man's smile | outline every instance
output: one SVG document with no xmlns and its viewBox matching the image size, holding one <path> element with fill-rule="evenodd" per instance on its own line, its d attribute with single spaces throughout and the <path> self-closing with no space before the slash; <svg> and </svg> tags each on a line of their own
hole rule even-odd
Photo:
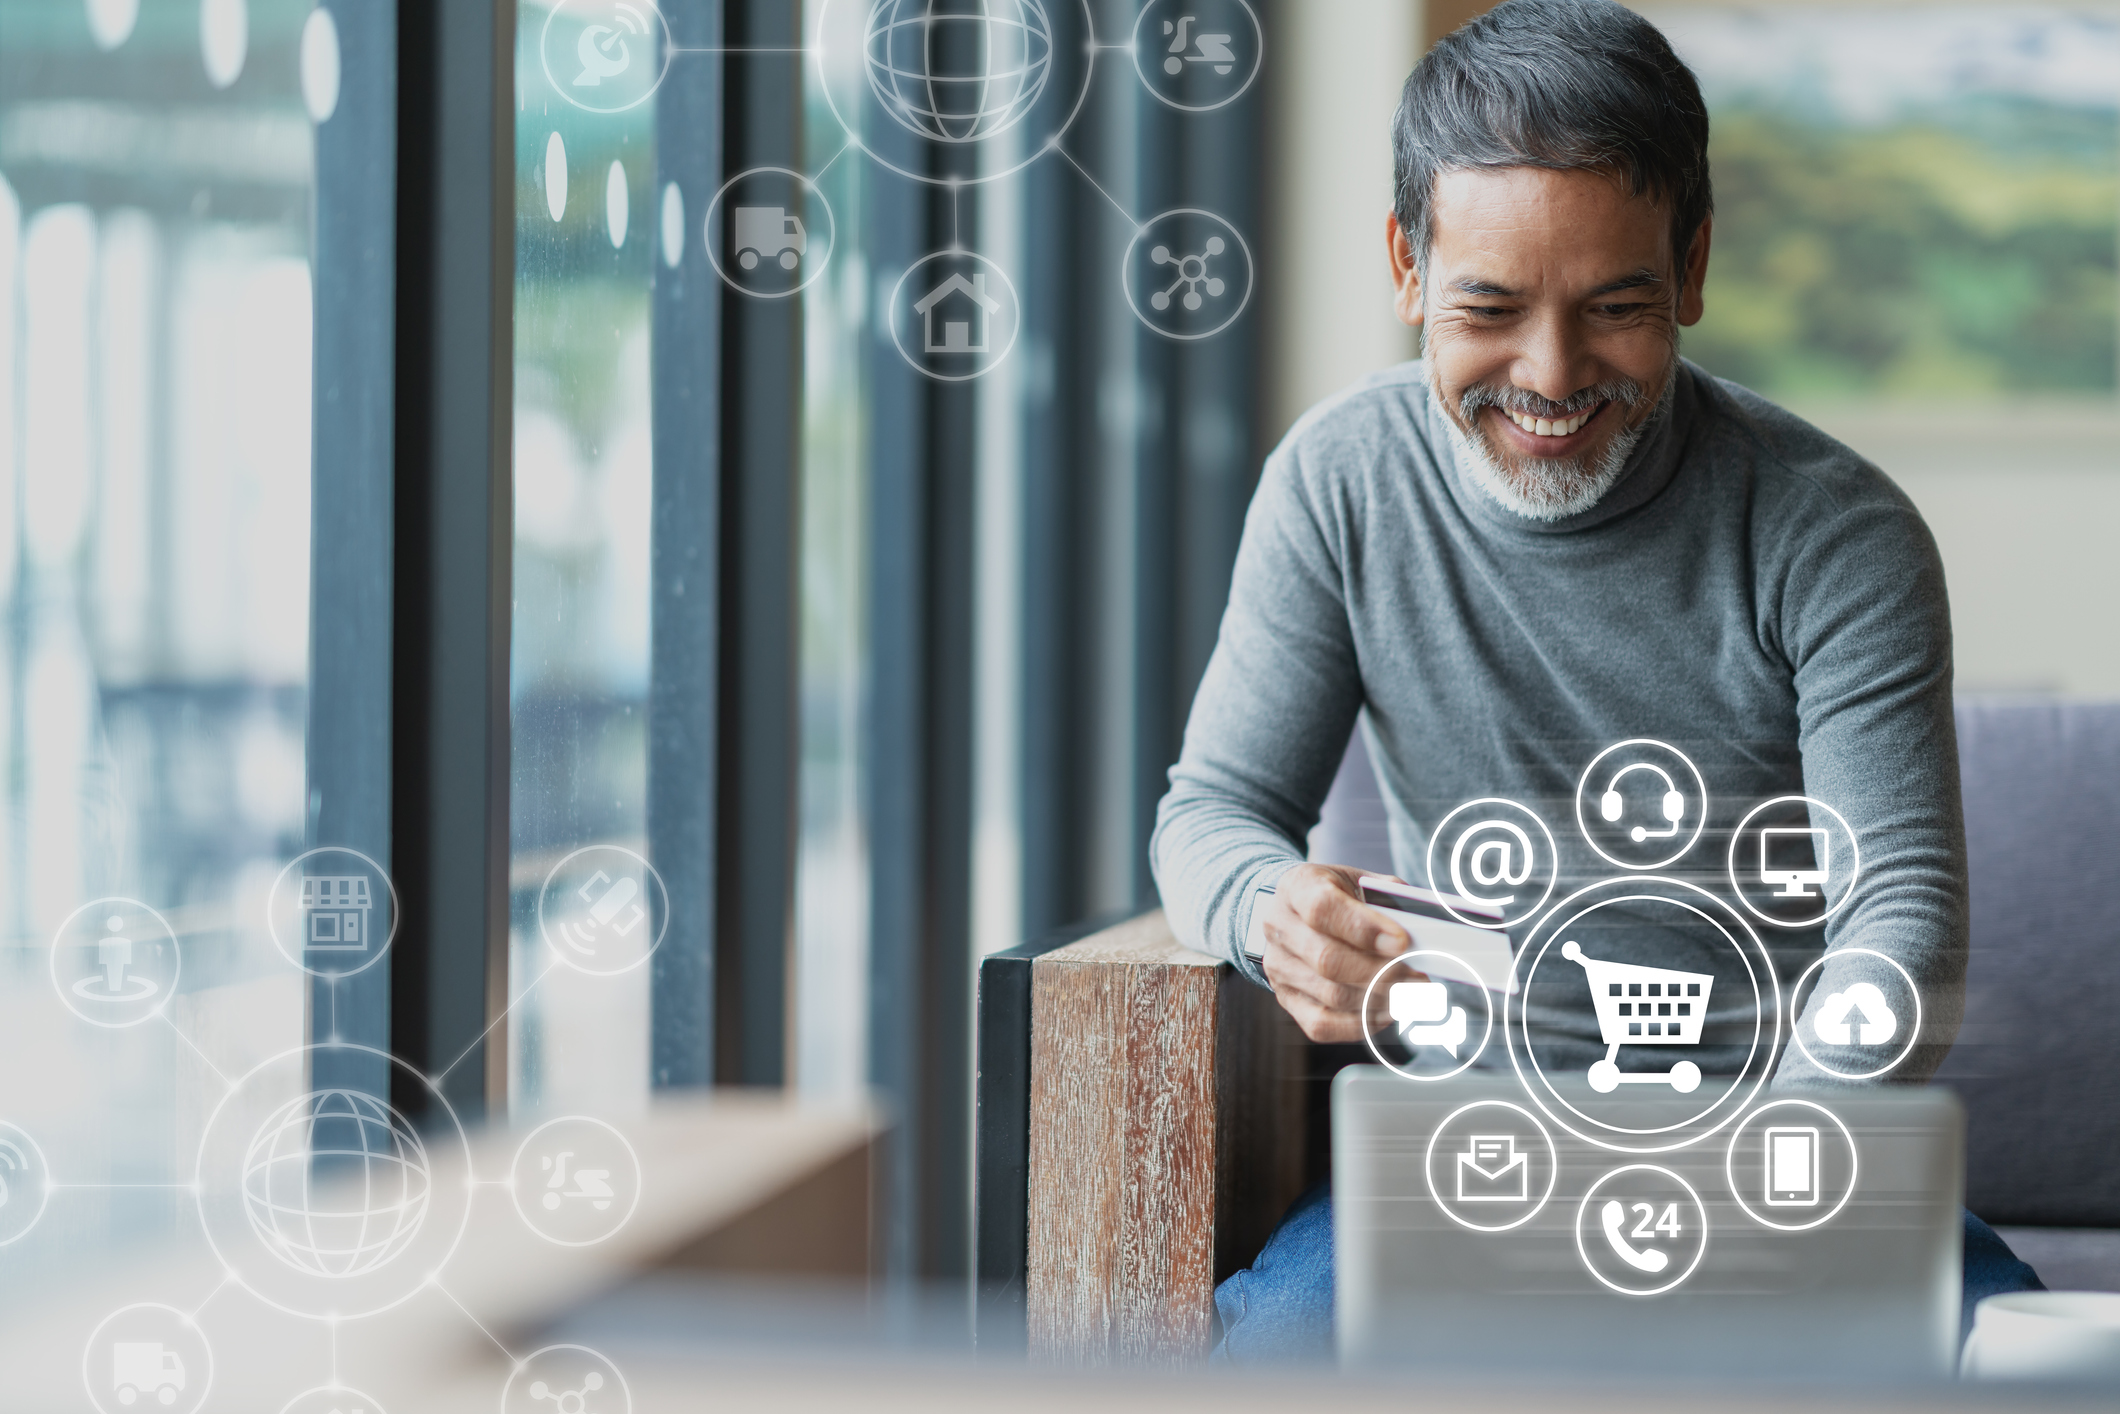
<svg viewBox="0 0 2120 1414">
<path fill-rule="evenodd" d="M 1500 435 L 1504 444 L 1526 455 L 1545 457 L 1567 456 L 1582 450 L 1596 434 L 1595 424 L 1612 402 L 1608 399 L 1582 412 L 1556 419 L 1539 418 L 1529 414 L 1492 407 L 1482 410 L 1493 432 Z"/>
</svg>

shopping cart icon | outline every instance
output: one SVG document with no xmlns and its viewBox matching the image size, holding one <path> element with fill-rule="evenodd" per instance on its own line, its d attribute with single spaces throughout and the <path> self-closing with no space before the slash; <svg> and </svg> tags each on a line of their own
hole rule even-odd
<svg viewBox="0 0 2120 1414">
<path fill-rule="evenodd" d="M 1561 955 L 1586 969 L 1602 1039 L 1609 1047 L 1606 1058 L 1591 1065 L 1587 1079 L 1597 1093 L 1610 1093 L 1623 1083 L 1670 1084 L 1678 1093 L 1691 1093 L 1701 1082 L 1700 1068 L 1691 1061 L 1679 1061 L 1667 1072 L 1620 1072 L 1615 1059 L 1622 1045 L 1699 1045 L 1713 975 L 1605 961 L 1586 957 L 1575 941 L 1565 941 Z"/>
</svg>

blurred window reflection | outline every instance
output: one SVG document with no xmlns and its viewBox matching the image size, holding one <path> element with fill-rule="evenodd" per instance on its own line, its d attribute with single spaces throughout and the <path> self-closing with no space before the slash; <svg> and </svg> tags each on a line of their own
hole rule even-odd
<svg viewBox="0 0 2120 1414">
<path fill-rule="evenodd" d="M 515 503 L 511 803 L 511 1107 L 518 1112 L 579 1110 L 614 1116 L 645 1107 L 649 1082 L 650 972 L 644 967 L 608 978 L 555 969 L 535 924 L 537 894 L 550 869 L 571 850 L 590 843 L 618 844 L 646 855 L 646 708 L 649 671 L 651 477 L 649 298 L 658 223 L 633 218 L 654 209 L 654 103 L 610 114 L 581 110 L 553 91 L 537 48 L 551 8 L 532 2 L 518 12 L 514 483 Z"/>
<path fill-rule="evenodd" d="M 305 1039 L 305 986 L 264 935 L 263 895 L 281 866 L 302 848 L 309 605 L 312 137 L 296 57 L 310 0 L 136 7 L 66 0 L 0 0 L 0 790 L 0 1112 L 37 1138 L 65 1195 L 9 1254 L 10 1294 L 38 1289 L 23 1276 L 182 1227 L 202 1114 L 221 1092 L 211 1064 L 236 1073 Z M 46 956 L 55 928 L 82 903 L 110 894 L 139 899 L 168 917 L 184 949 L 180 989 L 162 1021 L 107 1031 L 82 1024 L 53 997 Z"/>
</svg>

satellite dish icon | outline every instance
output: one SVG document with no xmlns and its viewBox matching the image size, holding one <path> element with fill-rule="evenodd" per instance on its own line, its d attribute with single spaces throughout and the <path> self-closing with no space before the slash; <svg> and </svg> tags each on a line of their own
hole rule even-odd
<svg viewBox="0 0 2120 1414">
<path fill-rule="evenodd" d="M 644 39 L 648 33 L 648 24 L 637 8 L 621 2 L 612 9 L 617 26 L 591 25 L 584 29 L 578 42 L 577 57 L 582 67 L 581 72 L 572 82 L 575 87 L 598 87 L 604 78 L 616 76 L 629 67 L 632 58 L 625 39 L 628 33 Z"/>
</svg>

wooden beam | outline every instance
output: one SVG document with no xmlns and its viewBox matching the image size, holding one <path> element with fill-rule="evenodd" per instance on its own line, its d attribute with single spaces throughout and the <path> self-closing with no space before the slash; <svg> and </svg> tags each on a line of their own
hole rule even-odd
<svg viewBox="0 0 2120 1414">
<path fill-rule="evenodd" d="M 1029 1227 L 1025 1286 L 1032 1357 L 1061 1364 L 1176 1363 L 1203 1357 L 1212 1342 L 1214 1283 L 1250 1260 L 1296 1192 L 1302 1176 L 1300 1036 L 1272 998 L 1227 965 L 1178 945 L 1159 910 L 1044 956 L 1033 962 Z"/>
</svg>

